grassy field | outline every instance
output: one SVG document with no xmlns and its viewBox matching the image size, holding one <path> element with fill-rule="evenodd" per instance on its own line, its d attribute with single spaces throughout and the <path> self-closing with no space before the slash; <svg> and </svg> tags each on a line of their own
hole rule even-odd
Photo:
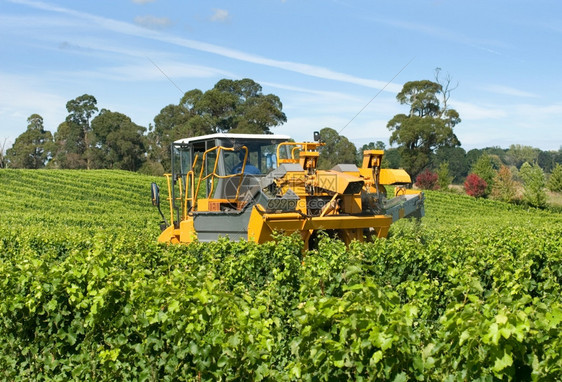
<svg viewBox="0 0 562 382">
<path fill-rule="evenodd" d="M 277 242 L 261 245 L 223 241 L 175 247 L 157 244 L 160 217 L 150 202 L 149 184 L 156 179 L 123 171 L 54 171 L 0 170 L 0 190 L 0 378 L 7 380 L 302 380 L 557 380 L 562 374 L 562 214 L 449 193 L 426 192 L 426 215 L 421 222 L 401 221 L 393 225 L 388 239 L 346 247 L 325 237 L 317 249 L 303 255 L 298 237 L 279 238 Z"/>
</svg>

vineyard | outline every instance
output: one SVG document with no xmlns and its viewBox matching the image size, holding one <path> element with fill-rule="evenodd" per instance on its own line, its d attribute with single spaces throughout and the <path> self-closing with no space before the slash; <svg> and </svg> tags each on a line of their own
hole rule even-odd
<svg viewBox="0 0 562 382">
<path fill-rule="evenodd" d="M 389 238 L 366 244 L 355 243 L 349 248 L 325 236 L 316 250 L 302 254 L 302 244 L 297 237 L 277 237 L 277 242 L 260 245 L 225 240 L 181 246 L 168 246 L 156 243 L 160 218 L 149 200 L 149 182 L 164 180 L 122 171 L 0 170 L 0 379 L 5 380 L 89 380 L 190 381 L 239 380 L 372 381 L 561 380 L 562 368 L 562 214 L 471 197 L 431 191 L 426 193 L 426 215 L 421 222 L 401 221 L 392 226 Z"/>
</svg>

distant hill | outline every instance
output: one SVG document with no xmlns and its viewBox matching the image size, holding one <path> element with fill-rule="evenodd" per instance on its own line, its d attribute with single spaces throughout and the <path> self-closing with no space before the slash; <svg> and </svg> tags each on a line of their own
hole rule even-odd
<svg viewBox="0 0 562 382">
<path fill-rule="evenodd" d="M 0 200 L 0 213 L 2 217 L 1 225 L 21 225 L 32 226 L 36 224 L 49 229 L 61 229 L 65 231 L 80 230 L 147 228 L 152 228 L 156 237 L 159 231 L 158 224 L 160 220 L 156 208 L 150 204 L 150 182 L 157 181 L 163 185 L 164 178 L 156 178 L 126 171 L 108 170 L 0 170 L 0 181 L 2 192 Z"/>
</svg>

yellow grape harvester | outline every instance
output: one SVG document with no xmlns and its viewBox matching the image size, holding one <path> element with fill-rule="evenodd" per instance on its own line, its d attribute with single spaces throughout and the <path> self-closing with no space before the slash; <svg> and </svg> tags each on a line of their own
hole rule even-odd
<svg viewBox="0 0 562 382">
<path fill-rule="evenodd" d="M 166 174 L 169 220 L 160 210 L 160 191 L 155 182 L 151 184 L 152 203 L 157 206 L 163 219 L 162 230 L 158 240 L 167 243 L 189 243 L 195 241 L 213 241 L 225 235 L 234 240 L 243 239 L 260 243 L 271 240 L 274 232 L 289 234 L 299 232 L 307 249 L 314 247 L 320 230 L 342 240 L 347 244 L 354 240 L 363 241 L 387 236 L 391 223 L 401 218 L 424 216 L 424 196 L 422 192 L 405 188 L 411 183 L 410 176 L 402 169 L 381 169 L 384 152 L 380 150 L 365 150 L 360 168 L 353 164 L 339 164 L 328 170 L 318 170 L 319 150 L 324 144 L 316 132 L 314 142 L 293 142 L 286 135 L 270 135 L 218 133 L 175 141 L 171 148 L 172 162 L 171 173 Z M 385 186 L 394 186 L 394 195 L 389 199 Z"/>
</svg>

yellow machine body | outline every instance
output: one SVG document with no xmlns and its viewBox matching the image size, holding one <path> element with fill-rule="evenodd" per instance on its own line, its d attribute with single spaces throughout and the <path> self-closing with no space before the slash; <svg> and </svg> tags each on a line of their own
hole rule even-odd
<svg viewBox="0 0 562 382">
<path fill-rule="evenodd" d="M 404 170 L 380 169 L 384 152 L 380 150 L 365 150 L 361 167 L 351 164 L 340 164 L 329 170 L 317 170 L 320 142 L 290 142 L 289 137 L 276 135 L 215 134 L 177 141 L 172 146 L 172 173 L 166 175 L 168 192 L 169 220 L 161 213 L 165 223 L 158 241 L 169 243 L 185 243 L 215 240 L 222 236 L 261 243 L 271 240 L 274 232 L 300 233 L 307 249 L 314 244 L 319 231 L 325 231 L 349 244 L 352 240 L 363 241 L 387 236 L 391 223 L 402 217 L 423 217 L 424 193 L 403 188 L 412 181 Z M 153 204 L 160 206 L 158 188 L 153 184 Z M 394 198 L 388 198 L 385 186 L 396 185 Z"/>
</svg>

